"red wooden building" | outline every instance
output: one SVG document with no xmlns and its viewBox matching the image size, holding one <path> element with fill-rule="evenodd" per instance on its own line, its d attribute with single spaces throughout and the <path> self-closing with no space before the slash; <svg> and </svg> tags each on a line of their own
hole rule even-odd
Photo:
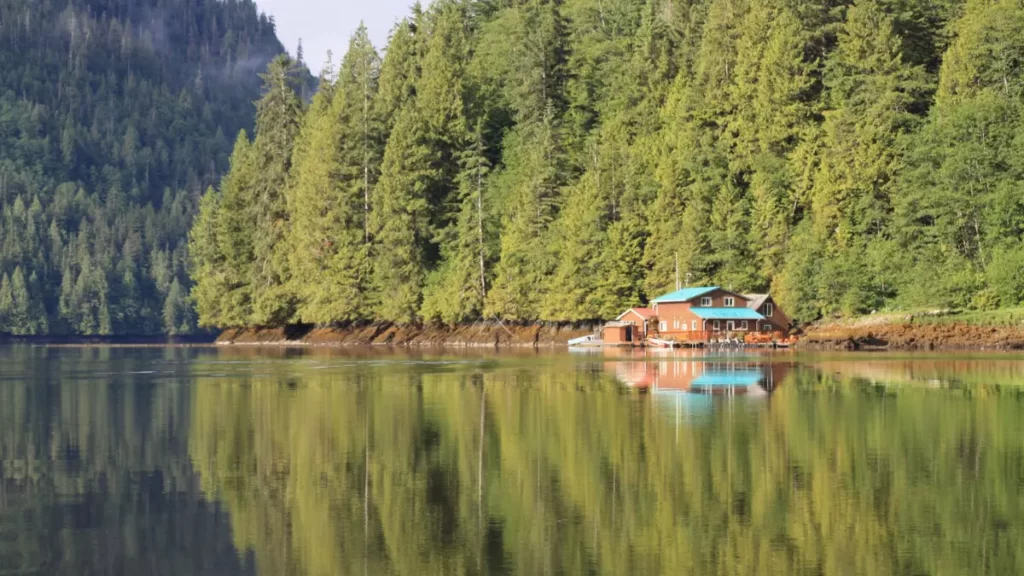
<svg viewBox="0 0 1024 576">
<path fill-rule="evenodd" d="M 643 342 L 643 338 L 638 334 L 636 326 L 630 323 L 614 321 L 615 322 L 608 322 L 601 330 L 602 340 L 605 345 L 624 345 L 639 344 Z"/>
<path fill-rule="evenodd" d="M 747 334 L 755 333 L 786 334 L 790 327 L 790 320 L 769 295 L 739 294 L 716 287 L 696 287 L 681 289 L 654 299 L 651 308 L 654 317 L 647 321 L 654 324 L 649 335 L 680 341 L 704 341 L 718 337 L 743 337 Z"/>
<path fill-rule="evenodd" d="M 634 334 L 642 341 L 646 339 L 654 327 L 652 324 L 655 318 L 654 310 L 648 308 L 631 308 L 616 318 L 617 322 L 628 324 L 635 326 Z"/>
</svg>

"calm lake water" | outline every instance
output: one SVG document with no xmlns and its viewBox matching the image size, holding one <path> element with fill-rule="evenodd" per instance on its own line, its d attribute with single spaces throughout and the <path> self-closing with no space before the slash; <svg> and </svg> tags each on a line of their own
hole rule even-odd
<svg viewBox="0 0 1024 576">
<path fill-rule="evenodd" d="M 449 352 L 226 350 L 170 348 L 53 348 L 0 346 L 0 575 L 209 575 L 464 574 L 935 575 L 1024 574 L 1024 357 L 750 354 Z"/>
</svg>

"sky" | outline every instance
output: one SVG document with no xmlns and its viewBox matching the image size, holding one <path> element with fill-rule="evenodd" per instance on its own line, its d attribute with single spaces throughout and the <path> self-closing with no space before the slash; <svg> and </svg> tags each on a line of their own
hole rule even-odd
<svg viewBox="0 0 1024 576">
<path fill-rule="evenodd" d="M 381 53 L 386 44 L 389 32 L 397 20 L 408 14 L 415 0 L 255 0 L 259 9 L 275 18 L 278 37 L 290 53 L 294 56 L 300 37 L 303 45 L 305 61 L 315 75 L 326 60 L 327 50 L 333 51 L 334 62 L 338 63 L 344 55 L 349 40 L 361 21 L 365 22 L 374 45 Z"/>
</svg>

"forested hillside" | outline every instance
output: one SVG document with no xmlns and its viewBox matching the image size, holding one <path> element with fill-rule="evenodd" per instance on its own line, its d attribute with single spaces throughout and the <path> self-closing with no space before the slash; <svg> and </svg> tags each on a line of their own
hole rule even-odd
<svg viewBox="0 0 1024 576">
<path fill-rule="evenodd" d="M 187 234 L 203 191 L 226 171 L 235 133 L 252 125 L 253 103 L 260 95 L 258 73 L 283 49 L 276 37 L 273 22 L 259 13 L 252 0 L 0 0 L 0 331 L 21 334 L 177 333 L 194 329 L 195 315 L 188 297 Z"/>
<path fill-rule="evenodd" d="M 771 289 L 796 319 L 927 305 L 983 308 L 1019 305 L 1024 298 L 1024 123 L 1024 9 L 1018 0 L 441 0 L 416 9 L 394 29 L 383 58 L 360 29 L 339 65 L 324 68 L 320 91 L 306 107 L 288 79 L 286 60 L 272 66 L 252 137 L 238 137 L 228 176 L 206 195 L 190 240 L 200 323 L 210 326 L 358 321 L 576 320 L 608 317 L 673 287 L 677 279 L 752 292 Z"/>
</svg>

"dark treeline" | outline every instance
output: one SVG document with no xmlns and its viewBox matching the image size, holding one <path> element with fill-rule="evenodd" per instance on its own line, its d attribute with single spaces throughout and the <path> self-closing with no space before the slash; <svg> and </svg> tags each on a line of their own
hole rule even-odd
<svg viewBox="0 0 1024 576">
<path fill-rule="evenodd" d="M 21 334 L 140 334 L 185 332 L 195 329 L 195 314 L 190 300 L 186 237 L 203 191 L 225 173 L 235 133 L 252 125 L 252 101 L 259 97 L 259 72 L 283 49 L 275 35 L 273 21 L 258 13 L 252 0 L 0 0 L 0 331 Z"/>
</svg>

